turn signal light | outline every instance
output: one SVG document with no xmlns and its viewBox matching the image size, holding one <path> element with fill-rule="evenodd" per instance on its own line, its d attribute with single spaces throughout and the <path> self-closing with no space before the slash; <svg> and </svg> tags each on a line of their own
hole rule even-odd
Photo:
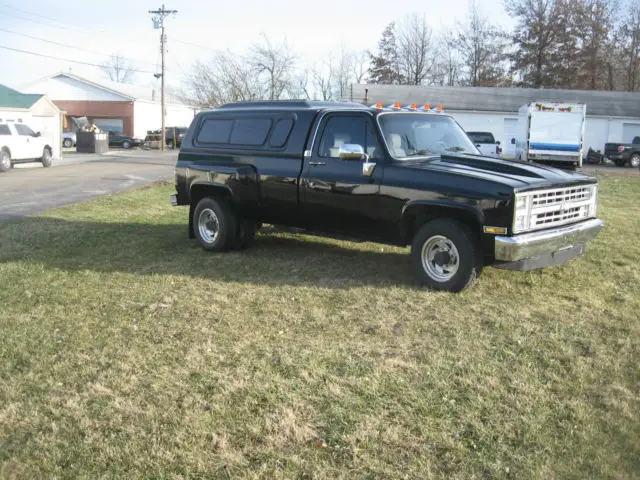
<svg viewBox="0 0 640 480">
<path fill-rule="evenodd" d="M 485 226 L 484 227 L 484 231 L 485 233 L 496 234 L 505 234 L 507 233 L 507 229 L 503 227 Z"/>
</svg>

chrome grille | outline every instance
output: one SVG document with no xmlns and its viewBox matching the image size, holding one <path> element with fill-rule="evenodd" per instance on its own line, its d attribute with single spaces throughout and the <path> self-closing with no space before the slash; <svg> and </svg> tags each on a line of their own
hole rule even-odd
<svg viewBox="0 0 640 480">
<path fill-rule="evenodd" d="M 561 204 L 569 202 L 575 202 L 583 200 L 590 200 L 592 188 L 587 186 L 583 186 L 581 187 L 576 187 L 550 190 L 534 193 L 532 196 L 532 207 L 535 208 L 541 206 L 556 204 Z"/>
<path fill-rule="evenodd" d="M 585 219 L 589 217 L 589 208 L 594 190 L 594 186 L 580 186 L 534 192 L 531 195 L 531 199 L 529 229 L 533 230 L 558 226 L 571 223 Z"/>
</svg>

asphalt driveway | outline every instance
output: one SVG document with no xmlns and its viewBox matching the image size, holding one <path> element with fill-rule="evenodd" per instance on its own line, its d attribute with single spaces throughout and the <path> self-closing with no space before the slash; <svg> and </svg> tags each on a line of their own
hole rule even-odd
<svg viewBox="0 0 640 480">
<path fill-rule="evenodd" d="M 0 221 L 12 219 L 44 211 L 53 208 L 141 186 L 160 180 L 172 178 L 177 157 L 177 152 L 165 152 L 140 150 L 120 151 L 115 150 L 105 155 L 78 154 L 73 152 L 68 152 L 50 168 L 43 168 L 41 164 L 31 164 L 19 165 L 8 172 L 0 174 Z"/>
</svg>

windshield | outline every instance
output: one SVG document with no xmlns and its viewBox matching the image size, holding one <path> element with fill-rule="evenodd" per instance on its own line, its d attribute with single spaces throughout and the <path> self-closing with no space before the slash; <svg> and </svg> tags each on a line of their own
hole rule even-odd
<svg viewBox="0 0 640 480">
<path fill-rule="evenodd" d="M 472 154 L 481 154 L 462 129 L 451 117 L 440 115 L 416 113 L 389 113 L 378 116 L 382 132 L 393 158 L 403 159 L 420 156 L 439 156 L 443 154 L 464 152 Z"/>
</svg>

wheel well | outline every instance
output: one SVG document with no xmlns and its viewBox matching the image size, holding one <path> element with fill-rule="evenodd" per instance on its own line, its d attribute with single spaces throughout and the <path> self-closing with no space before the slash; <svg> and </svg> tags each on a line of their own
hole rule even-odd
<svg viewBox="0 0 640 480">
<path fill-rule="evenodd" d="M 231 193 L 225 187 L 212 185 L 193 185 L 190 190 L 189 226 L 189 238 L 195 238 L 193 231 L 193 216 L 195 208 L 198 203 L 202 198 L 209 197 L 224 198 L 230 201 L 232 200 Z"/>
<path fill-rule="evenodd" d="M 3 151 L 7 152 L 9 155 L 10 156 L 11 156 L 11 152 L 9 148 L 3 146 L 0 150 Z"/>
<path fill-rule="evenodd" d="M 452 218 L 469 227 L 480 242 L 482 234 L 481 224 L 472 212 L 460 208 L 441 206 L 420 205 L 412 208 L 405 215 L 402 221 L 402 241 L 405 245 L 410 244 L 416 232 L 427 222 L 440 218 Z"/>
</svg>

